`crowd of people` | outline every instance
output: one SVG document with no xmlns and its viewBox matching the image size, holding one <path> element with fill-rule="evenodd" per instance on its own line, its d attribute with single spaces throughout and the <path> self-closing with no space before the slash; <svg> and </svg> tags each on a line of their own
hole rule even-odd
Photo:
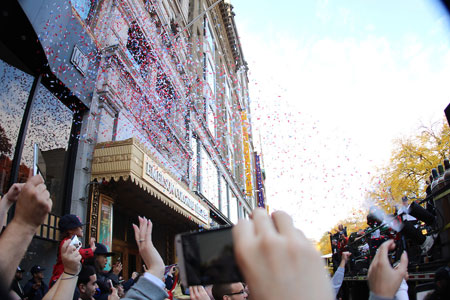
<svg viewBox="0 0 450 300">
<path fill-rule="evenodd" d="M 360 275 L 366 275 L 375 260 L 379 247 L 388 241 L 394 245 L 388 256 L 391 265 L 396 265 L 404 253 L 408 255 L 408 259 L 415 264 L 429 262 L 438 251 L 432 250 L 435 243 L 440 244 L 438 234 L 439 230 L 436 219 L 436 211 L 432 203 L 426 199 L 422 201 L 426 205 L 426 209 L 415 201 L 409 202 L 407 197 L 402 197 L 402 204 L 395 207 L 393 214 L 387 215 L 379 208 L 371 207 L 367 216 L 367 227 L 348 234 L 347 229 L 341 223 L 335 233 L 329 232 L 332 254 L 333 270 L 338 278 L 344 277 L 344 273 L 351 276 Z M 433 270 L 436 274 L 435 278 L 439 278 L 438 274 L 449 274 L 443 279 L 436 280 L 433 299 L 440 299 L 437 295 L 441 294 L 446 296 L 450 295 L 450 280 L 449 265 Z M 408 286 L 404 279 L 397 294 L 395 299 L 408 299 Z M 345 263 L 342 269 L 342 263 L 345 259 Z"/>
<path fill-rule="evenodd" d="M 25 297 L 31 299 L 183 299 L 176 292 L 178 286 L 187 297 L 194 300 L 223 299 L 333 299 L 340 281 L 339 277 L 331 279 L 327 277 L 322 260 L 318 252 L 302 232 L 294 227 L 291 217 L 283 211 L 275 212 L 269 217 L 264 209 L 255 209 L 250 220 L 241 220 L 233 229 L 234 252 L 237 263 L 246 281 L 204 287 L 200 286 L 189 287 L 188 292 L 179 284 L 177 266 L 167 267 L 152 242 L 152 222 L 144 217 L 139 217 L 139 224 L 133 224 L 136 242 L 141 256 L 146 266 L 145 272 L 140 275 L 136 273 L 128 282 L 118 280 L 121 269 L 120 262 L 115 264 L 109 273 L 104 270 L 107 257 L 113 255 L 105 246 L 92 240 L 87 248 L 79 248 L 70 236 L 82 237 L 82 224 L 74 215 L 64 216 L 60 225 L 63 235 L 58 251 L 58 255 L 49 287 L 43 282 L 42 269 L 39 265 L 30 270 L 34 277 L 21 289 L 20 282 L 23 271 L 19 266 L 20 262 L 36 231 L 51 211 L 52 201 L 41 176 L 37 175 L 29 178 L 25 184 L 14 185 L 2 199 L 0 215 L 4 216 L 11 205 L 15 203 L 15 211 L 14 216 L 4 229 L 0 237 L 0 298 Z M 394 299 L 407 273 L 408 258 L 405 252 L 396 268 L 391 267 L 387 252 L 395 247 L 394 241 L 387 241 L 380 246 L 369 268 L 368 281 L 371 290 L 370 299 Z"/>
</svg>

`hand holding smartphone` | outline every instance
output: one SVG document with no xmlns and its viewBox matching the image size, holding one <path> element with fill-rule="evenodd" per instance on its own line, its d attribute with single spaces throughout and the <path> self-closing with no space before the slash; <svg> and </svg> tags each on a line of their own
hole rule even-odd
<svg viewBox="0 0 450 300">
<path fill-rule="evenodd" d="M 183 286 L 207 285 L 217 283 L 223 283 L 242 282 L 243 278 L 239 270 L 235 261 L 234 254 L 232 232 L 232 226 L 228 227 L 199 232 L 179 234 L 175 238 L 176 248 L 181 279 Z"/>
</svg>

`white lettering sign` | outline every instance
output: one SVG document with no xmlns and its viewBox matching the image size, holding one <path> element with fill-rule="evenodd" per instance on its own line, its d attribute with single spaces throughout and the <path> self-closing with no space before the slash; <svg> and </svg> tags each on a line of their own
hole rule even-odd
<svg viewBox="0 0 450 300">
<path fill-rule="evenodd" d="M 88 69 L 89 61 L 88 57 L 79 49 L 77 45 L 75 45 L 74 48 L 71 59 L 72 64 L 74 64 L 74 65 L 79 72 L 84 76 L 85 76 Z"/>
<path fill-rule="evenodd" d="M 209 211 L 194 198 L 187 193 L 173 180 L 163 173 L 157 165 L 152 163 L 145 155 L 144 174 L 145 179 L 145 175 L 151 178 L 164 188 L 171 195 L 177 200 L 181 202 L 185 206 L 190 209 L 191 212 L 205 223 L 208 224 L 209 218 Z"/>
</svg>

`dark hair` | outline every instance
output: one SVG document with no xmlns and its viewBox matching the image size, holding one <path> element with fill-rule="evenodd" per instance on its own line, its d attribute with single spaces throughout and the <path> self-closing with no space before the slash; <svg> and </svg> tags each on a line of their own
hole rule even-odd
<svg viewBox="0 0 450 300">
<path fill-rule="evenodd" d="M 100 273 L 104 271 L 103 270 L 100 266 L 96 259 L 96 256 L 95 256 L 85 259 L 83 265 L 88 265 L 93 267 L 96 272 L 96 273 Z"/>
<path fill-rule="evenodd" d="M 214 284 L 212 288 L 212 294 L 215 300 L 222 300 L 224 295 L 227 295 L 231 293 L 231 284 L 229 283 L 227 284 Z"/>
<path fill-rule="evenodd" d="M 84 264 L 83 263 L 82 268 L 78 276 L 77 286 L 80 284 L 84 284 L 86 285 L 90 280 L 90 276 L 95 275 L 96 273 L 94 267 L 90 265 L 86 265 Z"/>
</svg>

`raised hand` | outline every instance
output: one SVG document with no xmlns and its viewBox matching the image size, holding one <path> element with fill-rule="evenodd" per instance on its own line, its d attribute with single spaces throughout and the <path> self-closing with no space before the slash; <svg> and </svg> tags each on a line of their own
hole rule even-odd
<svg viewBox="0 0 450 300">
<path fill-rule="evenodd" d="M 28 227 L 34 230 L 42 224 L 51 210 L 52 206 L 52 201 L 45 185 L 43 178 L 39 175 L 35 175 L 27 180 L 27 181 L 22 187 L 21 192 L 18 194 L 15 215 L 13 221 L 20 223 L 20 225 Z"/>
<path fill-rule="evenodd" d="M 90 247 L 94 253 L 96 249 L 96 247 L 95 242 L 96 244 L 96 239 L 93 237 L 91 237 L 89 243 Z"/>
<path fill-rule="evenodd" d="M 121 298 L 118 296 L 118 292 L 117 289 L 113 287 L 112 289 L 111 287 L 111 293 L 108 297 L 108 300 L 118 300 Z"/>
<path fill-rule="evenodd" d="M 119 275 L 122 270 L 122 263 L 118 261 L 113 265 L 113 272 L 115 275 Z"/>
<path fill-rule="evenodd" d="M 69 274 L 78 274 L 80 270 L 81 266 L 81 260 L 82 258 L 79 252 L 73 245 L 70 245 L 71 239 L 67 239 L 63 244 L 61 248 L 61 259 L 64 266 L 64 272 L 68 273 Z"/>
<path fill-rule="evenodd" d="M 210 299 L 203 286 L 192 286 L 190 287 L 189 288 L 190 296 L 191 300 L 210 300 Z"/>
<path fill-rule="evenodd" d="M 265 210 L 258 208 L 253 211 L 252 220 L 241 220 L 233 229 L 233 234 L 235 255 L 238 265 L 252 292 L 252 297 L 259 300 L 280 299 L 332 299 L 330 283 L 325 273 L 324 265 L 320 256 L 310 241 L 305 237 L 301 231 L 296 229 L 290 216 L 280 211 L 273 213 L 270 219 Z"/>
<path fill-rule="evenodd" d="M 1 200 L 2 202 L 5 201 L 5 206 L 6 204 L 8 208 L 14 203 L 17 202 L 18 197 L 22 188 L 24 185 L 24 183 L 14 183 L 10 188 L 7 193 L 3 196 Z"/>
<path fill-rule="evenodd" d="M 388 250 L 395 250 L 395 244 L 393 240 L 388 240 L 381 245 L 378 250 L 369 268 L 368 275 L 369 286 L 371 291 L 378 296 L 388 298 L 393 298 L 399 288 L 402 281 L 406 276 L 407 273 L 408 259 L 405 251 L 401 256 L 399 265 L 394 269 L 391 265 L 388 258 Z"/>
<path fill-rule="evenodd" d="M 135 237 L 139 250 L 141 256 L 147 268 L 146 272 L 150 273 L 163 280 L 164 275 L 165 267 L 164 263 L 160 255 L 154 246 L 152 242 L 152 223 L 144 217 L 139 217 L 139 227 L 133 223 L 133 227 L 135 232 Z"/>
</svg>

